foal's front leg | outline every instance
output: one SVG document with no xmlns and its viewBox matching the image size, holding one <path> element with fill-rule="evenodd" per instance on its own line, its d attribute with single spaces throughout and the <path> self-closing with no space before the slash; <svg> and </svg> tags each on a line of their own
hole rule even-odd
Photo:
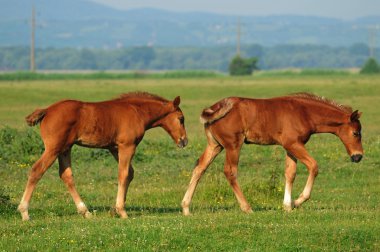
<svg viewBox="0 0 380 252">
<path fill-rule="evenodd" d="M 116 213 L 122 218 L 126 218 L 128 217 L 127 213 L 125 209 L 125 204 L 127 189 L 129 184 L 133 178 L 133 169 L 131 165 L 131 161 L 133 156 L 135 152 L 135 146 L 133 145 L 126 146 L 118 146 L 118 160 L 119 164 L 118 167 L 118 189 L 116 201 Z"/>
<path fill-rule="evenodd" d="M 296 176 L 296 172 L 297 160 L 289 153 L 287 153 L 285 161 L 285 180 L 286 178 L 285 191 L 284 196 L 283 207 L 285 211 L 290 211 L 292 210 L 294 206 L 294 202 L 292 200 L 292 195 L 291 197 L 292 191 L 293 183 Z"/>
<path fill-rule="evenodd" d="M 295 158 L 299 160 L 307 167 L 309 174 L 306 184 L 303 191 L 300 195 L 298 199 L 294 201 L 294 205 L 295 207 L 299 207 L 302 203 L 306 201 L 310 198 L 314 182 L 315 179 L 318 174 L 318 167 L 317 163 L 309 154 L 305 148 L 303 144 L 299 143 L 295 144 L 293 144 L 290 148 L 286 148 Z"/>
</svg>

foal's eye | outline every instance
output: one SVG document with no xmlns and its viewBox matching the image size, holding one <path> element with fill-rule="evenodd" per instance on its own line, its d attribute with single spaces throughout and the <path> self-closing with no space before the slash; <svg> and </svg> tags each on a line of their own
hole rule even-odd
<svg viewBox="0 0 380 252">
<path fill-rule="evenodd" d="M 356 137 L 360 137 L 361 136 L 361 132 L 353 132 L 353 136 Z"/>
<path fill-rule="evenodd" d="M 181 124 L 184 124 L 184 119 L 185 121 L 184 117 L 180 117 L 179 120 Z"/>
</svg>

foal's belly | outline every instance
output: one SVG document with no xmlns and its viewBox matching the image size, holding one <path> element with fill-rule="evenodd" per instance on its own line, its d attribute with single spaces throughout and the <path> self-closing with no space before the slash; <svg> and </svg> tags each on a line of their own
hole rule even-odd
<svg viewBox="0 0 380 252">
<path fill-rule="evenodd" d="M 246 144 L 250 144 L 267 145 L 274 145 L 279 143 L 271 136 L 272 135 L 256 133 L 252 132 L 248 132 L 245 137 L 244 141 Z"/>
<path fill-rule="evenodd" d="M 102 135 L 104 136 L 98 136 L 95 134 L 89 135 L 83 135 L 79 137 L 78 138 L 75 142 L 75 144 L 86 147 L 99 148 L 104 148 L 108 147 L 112 145 L 113 145 L 114 140 L 109 137 Z"/>
</svg>

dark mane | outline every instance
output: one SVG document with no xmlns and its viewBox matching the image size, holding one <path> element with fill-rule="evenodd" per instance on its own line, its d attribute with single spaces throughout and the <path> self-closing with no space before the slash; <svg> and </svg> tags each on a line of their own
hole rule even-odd
<svg viewBox="0 0 380 252">
<path fill-rule="evenodd" d="M 333 100 L 331 100 L 325 97 L 316 95 L 311 93 L 303 92 L 298 93 L 290 94 L 289 97 L 293 97 L 305 99 L 312 100 L 326 104 L 335 108 L 343 112 L 348 113 L 352 113 L 353 111 L 351 107 L 349 106 L 340 104 Z"/>
<path fill-rule="evenodd" d="M 145 92 L 131 92 L 129 93 L 125 93 L 116 98 L 116 100 L 123 100 L 140 99 L 146 99 L 158 101 L 167 103 L 169 101 L 159 96 Z"/>
</svg>

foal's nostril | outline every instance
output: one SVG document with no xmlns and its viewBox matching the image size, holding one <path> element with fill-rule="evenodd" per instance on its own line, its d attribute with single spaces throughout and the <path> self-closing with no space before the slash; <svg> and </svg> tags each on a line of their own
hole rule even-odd
<svg viewBox="0 0 380 252">
<path fill-rule="evenodd" d="M 187 145 L 188 141 L 187 138 L 181 138 L 178 144 L 178 147 L 183 148 Z"/>
<path fill-rule="evenodd" d="M 362 155 L 360 154 L 356 154 L 351 156 L 351 161 L 357 163 L 361 161 L 362 157 Z"/>
<path fill-rule="evenodd" d="M 188 142 L 188 139 L 186 137 L 183 141 L 184 143 L 184 147 L 187 146 Z"/>
</svg>

